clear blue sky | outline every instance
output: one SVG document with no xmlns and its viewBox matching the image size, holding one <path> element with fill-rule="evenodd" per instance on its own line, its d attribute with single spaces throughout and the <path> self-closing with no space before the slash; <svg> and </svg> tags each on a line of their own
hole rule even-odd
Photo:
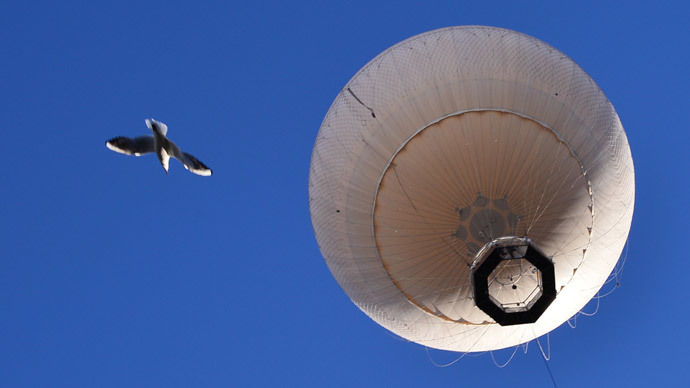
<svg viewBox="0 0 690 388">
<path fill-rule="evenodd" d="M 226 1 L 8 2 L 0 7 L 0 147 L 4 167 L 0 173 L 0 387 L 199 387 L 512 386 L 550 386 L 550 380 L 535 342 L 503 369 L 496 368 L 489 354 L 466 357 L 447 369 L 434 366 L 424 347 L 395 338 L 354 307 L 328 271 L 314 239 L 308 208 L 307 183 L 312 146 L 322 120 L 335 96 L 354 73 L 382 50 L 413 35 L 448 25 L 480 24 L 514 29 L 541 39 L 568 54 L 593 77 L 616 107 L 629 137 L 636 168 L 637 196 L 628 257 L 620 289 L 603 299 L 597 316 L 579 318 L 576 330 L 564 325 L 551 333 L 551 369 L 559 386 L 689 386 L 687 368 L 688 262 L 683 241 L 688 228 L 690 138 L 688 134 L 690 47 L 687 4 L 583 1 L 563 2 L 368 1 Z M 215 170 L 212 178 L 195 177 L 173 161 L 167 177 L 154 156 L 126 157 L 107 150 L 103 142 L 112 136 L 146 134 L 145 117 L 166 122 L 172 139 Z M 454 353 L 429 351 L 434 362 L 449 362 L 457 357 Z M 497 352 L 498 362 L 507 359 L 511 352 Z"/>
</svg>

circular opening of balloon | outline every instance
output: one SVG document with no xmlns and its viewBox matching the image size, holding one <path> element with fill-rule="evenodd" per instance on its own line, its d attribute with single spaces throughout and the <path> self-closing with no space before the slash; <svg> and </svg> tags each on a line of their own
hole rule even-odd
<svg viewBox="0 0 690 388">
<path fill-rule="evenodd" d="M 579 311 L 604 284 L 618 261 L 630 228 L 634 204 L 634 168 L 627 138 L 614 108 L 593 80 L 566 55 L 538 39 L 510 30 L 480 26 L 462 26 L 436 30 L 414 36 L 384 51 L 361 69 L 338 94 L 322 124 L 313 149 L 309 183 L 310 210 L 316 239 L 330 271 L 354 303 L 376 322 L 404 338 L 433 348 L 469 352 L 504 348 L 532 340 L 556 328 Z"/>
</svg>

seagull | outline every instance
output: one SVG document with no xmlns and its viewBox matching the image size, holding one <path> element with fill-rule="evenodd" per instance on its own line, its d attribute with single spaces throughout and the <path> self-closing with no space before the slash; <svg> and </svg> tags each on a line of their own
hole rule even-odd
<svg viewBox="0 0 690 388">
<path fill-rule="evenodd" d="M 146 119 L 145 121 L 148 128 L 153 131 L 153 135 L 142 136 L 131 138 L 119 136 L 106 141 L 106 147 L 113 151 L 127 155 L 140 156 L 149 153 L 155 152 L 164 170 L 168 175 L 169 164 L 169 160 L 171 156 L 181 162 L 187 170 L 197 175 L 208 176 L 212 175 L 212 170 L 190 154 L 181 151 L 178 146 L 166 137 L 167 131 L 167 127 L 164 123 L 151 119 Z"/>
</svg>

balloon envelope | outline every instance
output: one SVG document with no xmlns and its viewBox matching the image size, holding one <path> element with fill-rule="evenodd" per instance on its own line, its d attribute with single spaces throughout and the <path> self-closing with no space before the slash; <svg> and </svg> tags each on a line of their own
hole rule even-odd
<svg viewBox="0 0 690 388">
<path fill-rule="evenodd" d="M 323 122 L 313 148 L 309 183 L 310 211 L 317 241 L 330 271 L 354 303 L 379 324 L 406 339 L 434 348 L 469 352 L 499 349 L 523 343 L 549 332 L 578 312 L 599 290 L 617 263 L 630 229 L 634 200 L 634 169 L 627 138 L 614 108 L 593 80 L 567 56 L 543 42 L 515 31 L 481 26 L 463 26 L 436 30 L 418 35 L 387 49 L 362 68 L 338 94 Z M 491 309 L 512 318 L 537 306 L 526 323 L 490 315 Z M 547 259 L 530 259 L 528 249 Z M 479 307 L 488 302 L 489 310 Z"/>
</svg>

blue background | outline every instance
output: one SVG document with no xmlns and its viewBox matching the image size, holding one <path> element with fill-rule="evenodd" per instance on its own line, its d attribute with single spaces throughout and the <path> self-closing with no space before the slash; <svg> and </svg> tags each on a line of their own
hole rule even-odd
<svg viewBox="0 0 690 388">
<path fill-rule="evenodd" d="M 433 350 L 399 339 L 377 325 L 352 304 L 328 271 L 314 239 L 308 208 L 307 185 L 311 150 L 321 122 L 335 96 L 355 72 L 384 49 L 415 34 L 451 25 L 484 24 L 517 30 L 536 37 L 567 53 L 596 80 L 618 111 L 629 138 L 636 167 L 637 199 L 621 287 L 603 300 L 596 316 L 579 318 L 575 330 L 565 324 L 550 334 L 551 370 L 559 387 L 690 385 L 687 371 L 688 263 L 682 236 L 688 230 L 690 145 L 688 130 L 689 9 L 685 2 L 590 2 L 338 1 L 174 2 L 170 1 L 46 2 L 5 2 L 0 8 L 0 148 L 3 164 L 0 174 L 0 387 L 454 386 L 548 386 L 552 384 L 536 341 L 520 349 L 506 368 L 496 368 L 491 354 L 469 355 L 445 369 L 434 365 L 458 359 L 458 354 Z M 143 121 L 151 116 L 168 124 L 170 138 L 215 170 L 212 178 L 195 177 L 173 161 L 167 177 L 154 156 L 126 157 L 107 150 L 103 141 L 118 135 L 133 136 L 149 133 Z M 499 365 L 510 358 L 512 349 L 493 353 Z"/>
</svg>

